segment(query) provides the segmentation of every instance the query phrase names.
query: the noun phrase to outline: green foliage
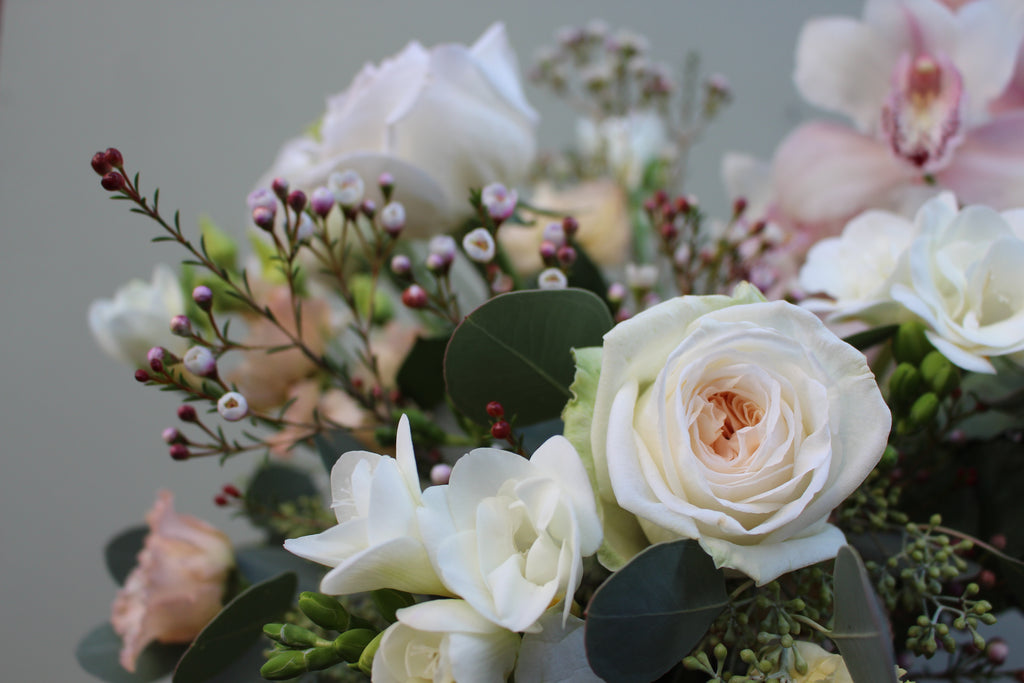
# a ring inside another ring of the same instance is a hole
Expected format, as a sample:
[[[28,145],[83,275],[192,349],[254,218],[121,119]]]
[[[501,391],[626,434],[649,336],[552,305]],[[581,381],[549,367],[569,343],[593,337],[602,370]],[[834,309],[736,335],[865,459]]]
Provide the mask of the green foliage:
[[[398,387],[402,394],[416,402],[421,408],[430,408],[440,403],[444,398],[444,381],[443,368],[445,351],[450,337],[444,337],[418,338],[402,364],[396,376]]]
[[[412,595],[404,591],[384,588],[372,591],[371,595],[374,603],[383,619],[389,623],[394,623],[397,619],[396,612],[400,609],[411,606],[416,603]]]
[[[899,327],[898,325],[889,325],[873,328],[846,337],[842,340],[855,348],[862,351],[887,341],[895,335]]]
[[[146,683],[160,679],[172,671],[185,649],[184,645],[166,645],[154,643],[144,649],[137,659],[135,673],[128,672],[120,665],[119,658],[122,642],[109,623],[105,622],[92,630],[78,643],[75,653],[78,663],[86,672],[108,683]]]
[[[246,513],[251,521],[268,532],[273,541],[318,530],[317,524],[324,520],[317,489],[308,473],[295,467],[276,463],[267,463],[254,474],[245,492],[244,502]]]
[[[625,682],[654,680],[675,666],[693,649],[728,602],[723,575],[695,541],[683,540],[651,546],[613,575],[598,589],[587,609],[585,639],[588,660],[595,673],[605,679]]]
[[[326,569],[319,565],[312,563],[289,552],[279,545],[252,545],[236,548],[235,555],[237,568],[247,585],[259,583],[286,572],[293,572],[296,576],[299,590],[316,590]]]
[[[136,566],[137,557],[143,546],[145,538],[149,532],[149,527],[143,525],[125,530],[110,540],[104,548],[104,556],[107,568],[112,577],[118,585],[123,585],[130,571]]]
[[[364,450],[363,444],[358,441],[346,430],[335,430],[331,431],[321,431],[313,438],[316,449],[322,463],[329,476],[339,457],[346,452],[356,450]]]
[[[503,404],[507,415],[516,417],[516,425],[526,425],[557,417],[570,395],[568,388],[573,379],[574,365],[569,351],[573,348],[601,345],[603,334],[612,327],[611,315],[602,301],[592,293],[576,289],[514,292],[493,298],[468,316],[453,333],[445,354],[444,373],[447,389],[456,408],[480,425],[490,424],[485,409],[488,402],[497,400]]]
[[[829,636],[837,645],[850,673],[854,683],[883,683],[887,681],[897,682],[895,659],[887,616],[878,600],[864,565],[856,551],[851,546],[842,546],[837,554],[834,575],[835,611],[833,628]]]
[[[173,683],[201,683],[211,678],[244,654],[259,637],[265,623],[280,618],[290,606],[295,595],[297,579],[293,573],[285,573],[251,587],[232,600],[198,635],[179,662],[174,674]]]

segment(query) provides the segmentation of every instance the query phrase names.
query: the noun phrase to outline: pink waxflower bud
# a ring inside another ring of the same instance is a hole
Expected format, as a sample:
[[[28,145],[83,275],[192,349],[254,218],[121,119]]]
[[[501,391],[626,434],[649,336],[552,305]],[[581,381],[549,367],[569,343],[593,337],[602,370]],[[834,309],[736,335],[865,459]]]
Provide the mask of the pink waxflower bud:
[[[398,202],[390,202],[381,209],[379,220],[382,227],[392,238],[397,238],[401,232],[405,225],[406,217],[404,206]]]
[[[248,413],[248,405],[247,401],[243,395],[237,392],[232,391],[226,393],[219,398],[217,405],[217,409],[222,418],[228,421],[237,421],[243,419]]]
[[[559,264],[566,267],[571,266],[577,260],[577,253],[574,248],[568,245],[564,245],[559,247],[556,254]]]
[[[389,172],[382,172],[378,178],[378,186],[385,201],[389,200],[394,187],[394,177]]]
[[[91,160],[91,165],[94,171],[100,176],[104,176],[112,170],[112,166],[107,162],[105,153],[101,151],[97,151],[93,156]]]
[[[264,208],[276,213],[278,203],[276,198],[272,192],[267,188],[260,188],[250,193],[247,198],[247,206],[251,212],[260,207]]]
[[[166,351],[163,347],[152,347],[147,353],[147,360],[150,367],[154,372],[161,373],[164,369],[164,363]]]
[[[211,309],[213,300],[213,292],[207,285],[199,285],[194,288],[192,294],[193,300],[200,309],[204,311],[208,311]]]
[[[172,334],[182,337],[190,337],[192,334],[192,325],[190,319],[185,315],[175,315],[170,322],[170,330]]]
[[[425,307],[428,302],[428,297],[426,292],[420,285],[414,284],[404,290],[401,297],[403,304],[409,308],[414,309],[419,309]]]
[[[542,232],[542,240],[551,242],[557,247],[562,246],[566,241],[566,233],[561,222],[551,222],[546,225]]]
[[[254,224],[261,229],[269,232],[273,230],[275,217],[275,212],[264,207],[260,206],[252,211],[252,219]]]
[[[403,277],[408,276],[412,269],[411,259],[403,254],[398,254],[391,259],[390,266],[391,270],[396,276]]]
[[[287,203],[290,208],[297,212],[302,212],[307,204],[307,195],[302,190],[296,189],[289,192],[287,196]]]
[[[310,201],[311,208],[314,213],[322,218],[326,217],[330,213],[334,206],[335,202],[334,194],[327,187],[318,187],[311,192]]]
[[[195,409],[191,404],[182,404],[177,410],[178,418],[184,422],[193,422],[197,421],[198,417],[197,411]]]
[[[145,383],[150,381],[151,377],[145,370],[141,369],[134,370],[134,378],[137,382],[141,383]]]
[[[496,245],[493,237],[486,228],[481,227],[473,230],[466,234],[462,243],[464,249],[469,258],[479,263],[488,263],[494,258],[496,251]]]
[[[375,202],[371,199],[364,199],[360,204],[359,209],[366,217],[372,219],[376,213],[377,207]]]
[[[442,463],[432,466],[430,473],[430,480],[433,485],[444,485],[449,483],[452,470],[452,466]]]
[[[168,427],[162,431],[161,438],[166,444],[171,445],[178,443],[184,443],[185,441],[184,435],[176,428],[172,427]]]
[[[277,177],[272,180],[271,184],[271,188],[274,193],[282,202],[286,202],[289,190],[289,184],[287,180],[283,178]]]
[[[302,213],[299,216],[294,236],[296,243],[302,243],[311,239],[315,232],[315,225],[308,214]]]
[[[362,200],[364,193],[364,183],[359,174],[351,170],[332,173],[328,179],[328,186],[334,194],[336,203],[345,208],[357,207]]]
[[[570,237],[576,234],[579,228],[579,222],[572,216],[567,216],[563,218],[562,224],[562,228],[565,235]]]
[[[173,443],[169,449],[169,453],[172,459],[180,461],[187,460],[190,456],[190,452],[187,446],[183,443]]]
[[[506,220],[514,214],[518,199],[517,191],[506,188],[502,183],[493,183],[484,187],[481,194],[481,201],[491,218],[500,222]]]
[[[185,353],[183,359],[183,363],[188,371],[200,377],[211,377],[216,373],[217,369],[215,356],[209,348],[202,346],[194,346]]]
[[[568,281],[566,275],[560,270],[556,268],[549,268],[542,271],[538,277],[538,287],[543,290],[564,289],[568,286]]]
[[[617,305],[622,303],[625,299],[628,293],[627,289],[622,283],[614,282],[609,287],[606,295],[609,302]]]
[[[543,240],[539,247],[539,253],[542,260],[545,264],[552,263],[556,257],[558,249],[558,246],[553,242],[549,240]]]
[[[115,171],[111,171],[102,177],[101,182],[101,186],[105,189],[112,192],[124,190],[126,183],[124,176]]]

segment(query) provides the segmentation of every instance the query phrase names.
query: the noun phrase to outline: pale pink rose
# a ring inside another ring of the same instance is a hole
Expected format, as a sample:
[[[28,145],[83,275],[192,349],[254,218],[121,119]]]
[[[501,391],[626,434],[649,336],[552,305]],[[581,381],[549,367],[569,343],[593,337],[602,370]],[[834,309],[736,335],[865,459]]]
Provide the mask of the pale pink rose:
[[[113,601],[111,620],[114,630],[124,639],[119,661],[126,670],[134,672],[137,657],[148,644],[154,641],[165,643],[189,643],[221,609],[228,575],[234,564],[233,552],[228,537],[207,523],[190,515],[178,515],[173,509],[173,495],[168,491],[160,491],[156,503],[146,516],[150,529],[138,558],[138,563]]]
[[[977,0],[968,3],[933,0],[868,0],[862,21],[848,17],[824,17],[807,22],[798,43],[795,81],[805,99],[814,104],[851,117],[853,128],[836,123],[812,122],[795,129],[777,149],[772,166],[776,217],[782,224],[815,238],[835,235],[850,218],[869,208],[911,213],[938,191],[924,183],[928,173],[942,189],[952,189],[963,202],[987,204],[1001,210],[1024,203],[1024,110],[1014,108],[1024,104],[1024,67],[1017,59],[1024,35],[1024,5],[1000,0]]]
[[[243,360],[227,377],[228,381],[237,385],[239,392],[245,396],[251,408],[258,411],[283,404],[292,386],[311,375],[317,368],[302,351],[296,348],[269,354],[260,350],[246,352]],[[329,309],[327,302],[319,299],[302,300],[302,342],[315,354],[322,354],[330,327],[328,319]],[[290,344],[289,337],[265,317],[250,315],[245,318],[249,333],[243,343],[253,346],[270,347]],[[279,323],[293,336],[296,330],[288,287],[280,286],[269,289],[264,295],[257,292],[257,299],[268,307]]]
[[[533,205],[547,210],[571,214],[579,223],[577,239],[591,259],[599,265],[620,266],[629,254],[629,242],[632,232],[625,193],[617,183],[610,179],[586,181],[563,189],[544,183],[535,188],[529,201]],[[505,225],[498,233],[499,240],[518,272],[525,273],[539,272],[544,266],[539,254],[544,228],[553,218],[537,215],[533,226]]]

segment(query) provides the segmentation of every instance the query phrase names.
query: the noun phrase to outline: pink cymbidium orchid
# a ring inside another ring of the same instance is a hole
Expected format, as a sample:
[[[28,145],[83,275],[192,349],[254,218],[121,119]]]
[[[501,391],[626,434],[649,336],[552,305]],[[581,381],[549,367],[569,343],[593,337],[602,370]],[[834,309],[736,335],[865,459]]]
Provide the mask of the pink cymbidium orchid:
[[[816,18],[805,25],[798,42],[795,82],[806,101],[850,118],[855,128],[836,122],[813,121],[796,128],[778,147],[771,167],[775,220],[786,227],[810,235],[811,240],[837,233],[850,218],[869,207],[911,212],[936,191],[930,185],[953,189],[963,202],[987,204],[999,209],[1024,203],[1024,65],[1018,58],[1024,38],[1024,3],[1001,0],[976,0],[964,3],[951,0],[867,0],[862,20],[846,17]]]

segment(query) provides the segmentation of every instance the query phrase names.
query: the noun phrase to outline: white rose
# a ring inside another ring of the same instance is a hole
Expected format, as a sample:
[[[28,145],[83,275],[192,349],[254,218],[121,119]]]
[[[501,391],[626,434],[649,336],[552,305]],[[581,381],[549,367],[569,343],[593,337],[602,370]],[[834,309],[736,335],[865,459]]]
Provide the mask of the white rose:
[[[434,600],[398,610],[398,620],[385,631],[372,663],[372,680],[376,683],[402,683],[413,682],[450,683],[454,682],[505,683],[514,666],[521,639],[518,634],[496,625],[481,616],[465,602],[460,600]]]
[[[988,357],[1019,354],[1024,348],[1024,209],[1001,213],[984,206],[970,206],[959,211],[952,195],[946,194],[927,203],[917,215],[919,235],[910,246],[905,256],[909,274],[909,282],[893,284],[891,297],[921,318],[931,329],[926,333],[932,344],[952,362],[967,370],[986,373],[996,372]]]
[[[732,296],[681,297],[666,301],[622,323],[606,334],[594,398],[590,442],[599,493],[605,503],[605,525],[621,525],[605,531],[612,539],[622,536],[623,509],[635,516],[647,540],[654,543],[683,538],[697,539],[719,567],[736,568],[762,584],[788,571],[833,557],[844,541],[843,533],[826,522],[830,512],[861,483],[879,459],[886,445],[891,417],[863,355],[831,334],[813,314],[785,302],[766,302],[752,285],[740,285]],[[567,412],[567,434],[577,420]],[[585,407],[577,401],[568,412]]]
[[[333,567],[322,579],[321,592],[338,595],[387,588],[426,594],[449,595],[432,568],[418,529],[416,512],[421,503],[421,495],[408,420],[404,415],[399,424],[395,458],[362,451],[350,451],[341,456],[332,469],[331,482],[334,510],[339,524],[321,533],[285,541],[284,548],[301,557]]]
[[[147,353],[153,346],[161,346],[179,355],[188,349],[188,340],[171,334],[169,325],[173,316],[185,313],[185,302],[180,283],[172,270],[163,264],[154,268],[152,284],[135,278],[119,289],[113,299],[97,299],[90,306],[88,313],[89,326],[98,344],[111,357],[137,367],[148,366]]]
[[[563,615],[568,615],[572,596],[582,579],[582,557],[595,553],[601,541],[601,528],[590,483],[578,454],[567,440],[557,435],[544,443],[528,460],[508,451],[486,448],[473,450],[455,463],[448,485],[432,487],[424,492],[419,524],[438,575],[452,593],[461,597],[487,619],[512,631],[529,630],[550,606],[565,598]]]
[[[624,187],[635,190],[642,182],[644,173],[650,163],[659,160],[672,160],[677,154],[676,146],[671,142],[663,118],[654,110],[637,110],[625,117],[608,117],[599,122],[589,119],[580,119],[577,124],[577,138],[580,149],[584,156],[603,160],[607,168]]]
[[[467,190],[498,181],[512,185],[523,179],[534,156],[536,114],[524,96],[515,57],[502,24],[493,24],[471,47],[448,43],[428,50],[415,41],[379,65],[367,64],[346,91],[329,99],[317,140],[309,136],[287,143],[263,182],[280,175],[307,192],[325,183],[332,172],[354,169],[365,180],[369,196],[382,205],[375,180],[385,170],[395,178],[395,197],[407,210],[406,234],[415,238],[449,229],[458,218],[471,212]]]

